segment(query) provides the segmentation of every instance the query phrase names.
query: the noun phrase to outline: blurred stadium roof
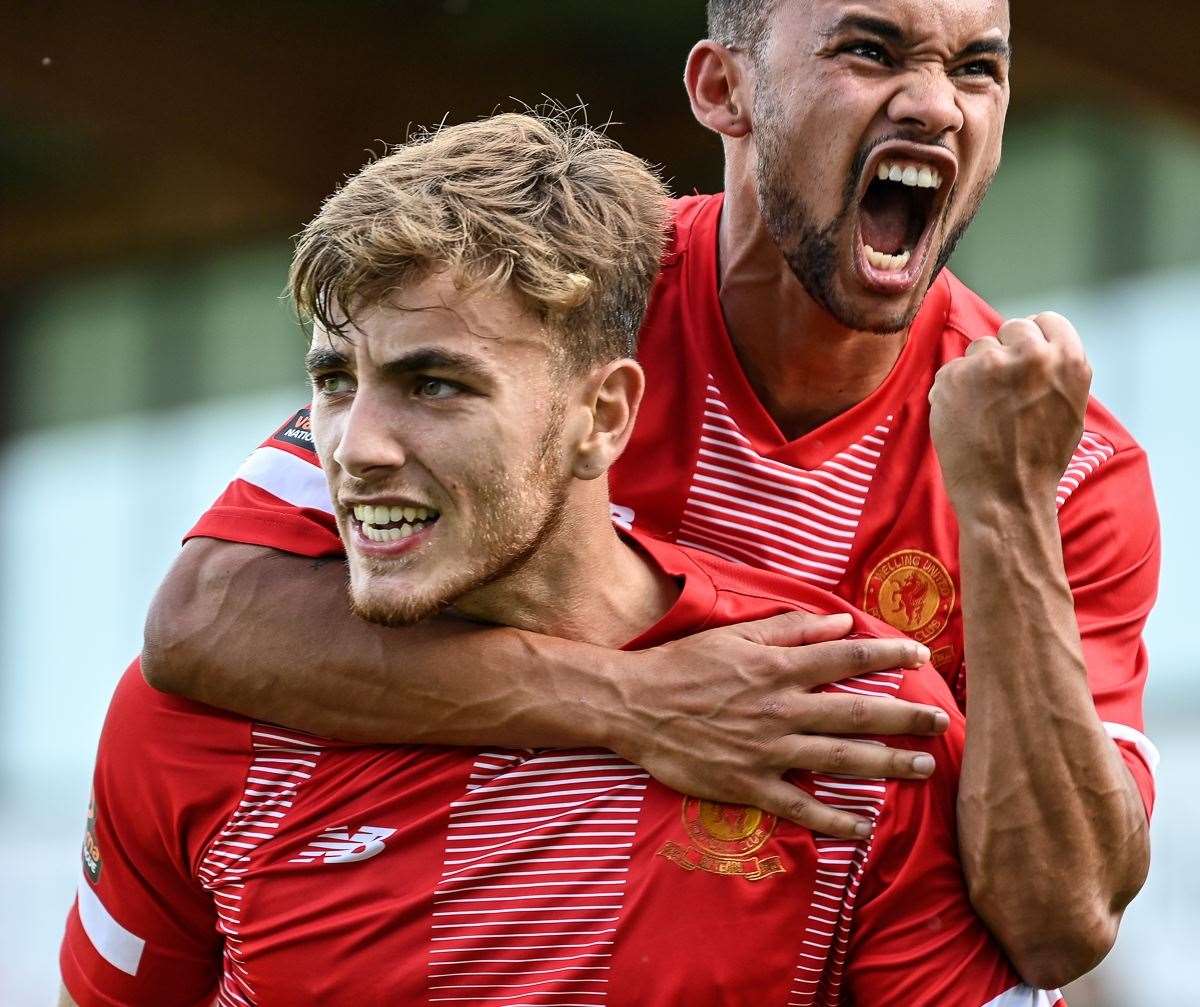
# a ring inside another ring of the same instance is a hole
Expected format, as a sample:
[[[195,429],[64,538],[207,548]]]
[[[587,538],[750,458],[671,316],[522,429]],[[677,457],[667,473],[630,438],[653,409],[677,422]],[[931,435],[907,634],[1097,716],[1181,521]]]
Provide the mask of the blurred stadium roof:
[[[712,140],[692,123],[679,81],[684,54],[703,31],[702,0],[597,3],[578,0],[445,0],[418,2],[375,0],[261,0],[255,4],[213,3],[128,4],[77,0],[67,3],[26,4],[8,12],[0,49],[0,229],[0,288],[21,286],[53,271],[164,251],[186,255],[220,241],[297,229],[342,175],[360,165],[370,142],[402,140],[408,124],[474,117],[510,97],[536,101],[543,92],[568,101],[581,94],[599,119],[613,113],[631,123],[615,133],[630,148],[665,165],[681,188],[718,186]],[[1031,116],[1047,106],[1097,102],[1155,111],[1200,125],[1200,79],[1194,71],[1200,8],[1193,0],[1050,2],[1015,11],[1016,80],[1013,115]]]

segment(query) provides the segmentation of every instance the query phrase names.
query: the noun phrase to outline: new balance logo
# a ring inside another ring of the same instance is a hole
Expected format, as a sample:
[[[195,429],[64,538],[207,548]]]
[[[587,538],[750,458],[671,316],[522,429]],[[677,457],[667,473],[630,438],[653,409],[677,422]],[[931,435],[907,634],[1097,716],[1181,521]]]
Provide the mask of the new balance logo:
[[[370,859],[384,850],[385,841],[395,833],[396,829],[362,826],[352,832],[348,827],[339,827],[325,831],[290,862],[310,864],[319,861],[329,864],[356,862]]]

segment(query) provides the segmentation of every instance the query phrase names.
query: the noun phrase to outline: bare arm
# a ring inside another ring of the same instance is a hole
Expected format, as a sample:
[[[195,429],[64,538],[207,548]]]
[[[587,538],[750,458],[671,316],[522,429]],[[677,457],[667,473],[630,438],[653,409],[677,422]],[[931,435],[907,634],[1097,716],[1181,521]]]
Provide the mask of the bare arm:
[[[65,985],[60,985],[60,989],[56,1007],[77,1007],[77,1005],[65,987]]]
[[[876,669],[915,665],[928,658],[925,648],[906,640],[841,640],[851,627],[849,617],[794,613],[748,626],[715,630],[647,651],[624,653],[500,627],[485,627],[445,618],[396,631],[362,622],[347,607],[343,564],[305,559],[263,548],[199,539],[188,543],[160,589],[148,617],[142,669],[153,687],[320,735],[360,741],[525,746],[605,746],[637,762],[670,787],[699,796],[751,804],[836,835],[852,835],[863,820],[821,805],[780,778],[789,767],[828,770],[863,776],[922,777],[934,769],[927,756],[822,735],[938,733],[948,723],[942,710],[893,701],[811,692],[830,681]]]
[[[1134,780],[1102,724],[1091,695],[1071,590],[1065,573],[1054,490],[1080,434],[1090,375],[1079,339],[1064,318],[1046,315],[1005,325],[997,340],[979,340],[967,357],[944,368],[931,395],[931,427],[960,527],[959,549],[967,675],[967,735],[959,803],[960,848],[973,904],[995,933],[1028,983],[1045,988],[1061,986],[1094,967],[1112,947],[1123,909],[1142,886],[1148,867],[1148,824]]]

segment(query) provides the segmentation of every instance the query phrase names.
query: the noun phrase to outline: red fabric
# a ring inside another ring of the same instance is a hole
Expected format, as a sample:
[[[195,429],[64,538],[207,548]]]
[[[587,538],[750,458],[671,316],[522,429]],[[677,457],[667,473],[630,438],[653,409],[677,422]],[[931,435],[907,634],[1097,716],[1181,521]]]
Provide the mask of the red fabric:
[[[633,439],[611,476],[614,503],[632,512],[635,527],[664,539],[698,547],[737,561],[799,576],[883,617],[930,646],[935,662],[961,704],[965,702],[956,524],[928,434],[928,390],[941,363],[961,355],[971,340],[996,333],[1001,317],[945,270],[933,285],[912,328],[910,339],[888,379],[864,401],[798,440],[787,441],[752,391],[732,349],[717,296],[717,232],[722,196],[695,196],[677,200],[675,233],[642,331],[639,354],[648,376],[648,392]],[[1148,666],[1141,632],[1156,593],[1160,531],[1144,452],[1106,410],[1093,399],[1086,415],[1087,443],[1102,445],[1108,457],[1092,471],[1084,458],[1078,488],[1064,486],[1060,524],[1064,553],[1097,709],[1103,720],[1143,731],[1142,698]],[[310,499],[321,495],[323,484],[302,409],[259,448],[253,482],[238,477],[189,534],[262,545],[306,555],[336,555],[342,551],[329,510],[296,507],[270,492],[274,471],[301,456],[312,462]],[[889,581],[871,574],[919,553],[934,558],[936,578],[918,576],[909,588],[946,607],[915,631],[901,607],[915,602],[900,589],[913,573],[903,568]],[[1150,768],[1131,744],[1121,745],[1149,812],[1154,797]],[[937,590],[942,576],[953,591]]]
[[[611,753],[595,750],[530,752],[352,745],[327,742],[158,694],[146,686],[135,664],[118,686],[104,730],[96,767],[95,846],[102,865],[93,891],[109,915],[146,943],[139,970],[132,976],[109,965],[72,912],[62,950],[65,982],[80,1005],[193,1005],[219,990],[219,1004],[256,1005],[473,1002],[483,1004],[607,1003],[619,1007],[832,1005],[979,1007],[1020,983],[970,908],[957,860],[954,810],[964,724],[944,683],[932,668],[868,676],[835,686],[941,705],[951,711],[952,727],[942,738],[900,741],[935,755],[940,769],[927,784],[858,781],[832,798],[879,816],[877,834],[869,843],[833,840],[745,809],[686,801]],[[643,538],[644,549],[683,586],[674,608],[630,647],[648,647],[695,632],[796,609],[851,610],[835,597],[791,578],[756,571]],[[797,781],[813,793],[851,782],[818,776]],[[857,613],[857,631],[865,636],[892,631]]]

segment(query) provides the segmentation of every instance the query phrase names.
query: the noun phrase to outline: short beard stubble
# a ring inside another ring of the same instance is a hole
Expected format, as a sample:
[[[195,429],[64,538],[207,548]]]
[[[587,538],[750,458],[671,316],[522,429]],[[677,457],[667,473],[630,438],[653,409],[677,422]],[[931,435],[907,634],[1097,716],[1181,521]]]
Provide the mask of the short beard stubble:
[[[349,592],[352,612],[366,621],[392,628],[402,628],[419,623],[444,611],[466,595],[517,574],[561,530],[572,474],[561,471],[559,455],[561,434],[565,418],[565,401],[552,402],[547,424],[527,465],[517,473],[505,473],[502,479],[477,484],[471,496],[477,518],[468,547],[469,557],[463,568],[433,590],[421,589],[399,596],[374,591],[362,592],[356,589],[352,577]]]
[[[882,322],[868,318],[838,294],[835,283],[838,266],[838,235],[844,235],[854,212],[854,201],[860,176],[873,149],[881,143],[902,137],[886,137],[860,149],[844,185],[841,208],[831,221],[822,226],[801,195],[787,169],[789,148],[783,132],[784,112],[767,88],[761,88],[755,99],[755,132],[757,144],[756,187],[763,222],[787,264],[811,298],[847,329],[888,334],[908,328],[919,309],[920,304]],[[975,217],[995,176],[994,169],[968,197],[965,214],[942,242],[923,297],[952,256],[957,245]],[[953,193],[942,212],[948,218],[956,199]]]

